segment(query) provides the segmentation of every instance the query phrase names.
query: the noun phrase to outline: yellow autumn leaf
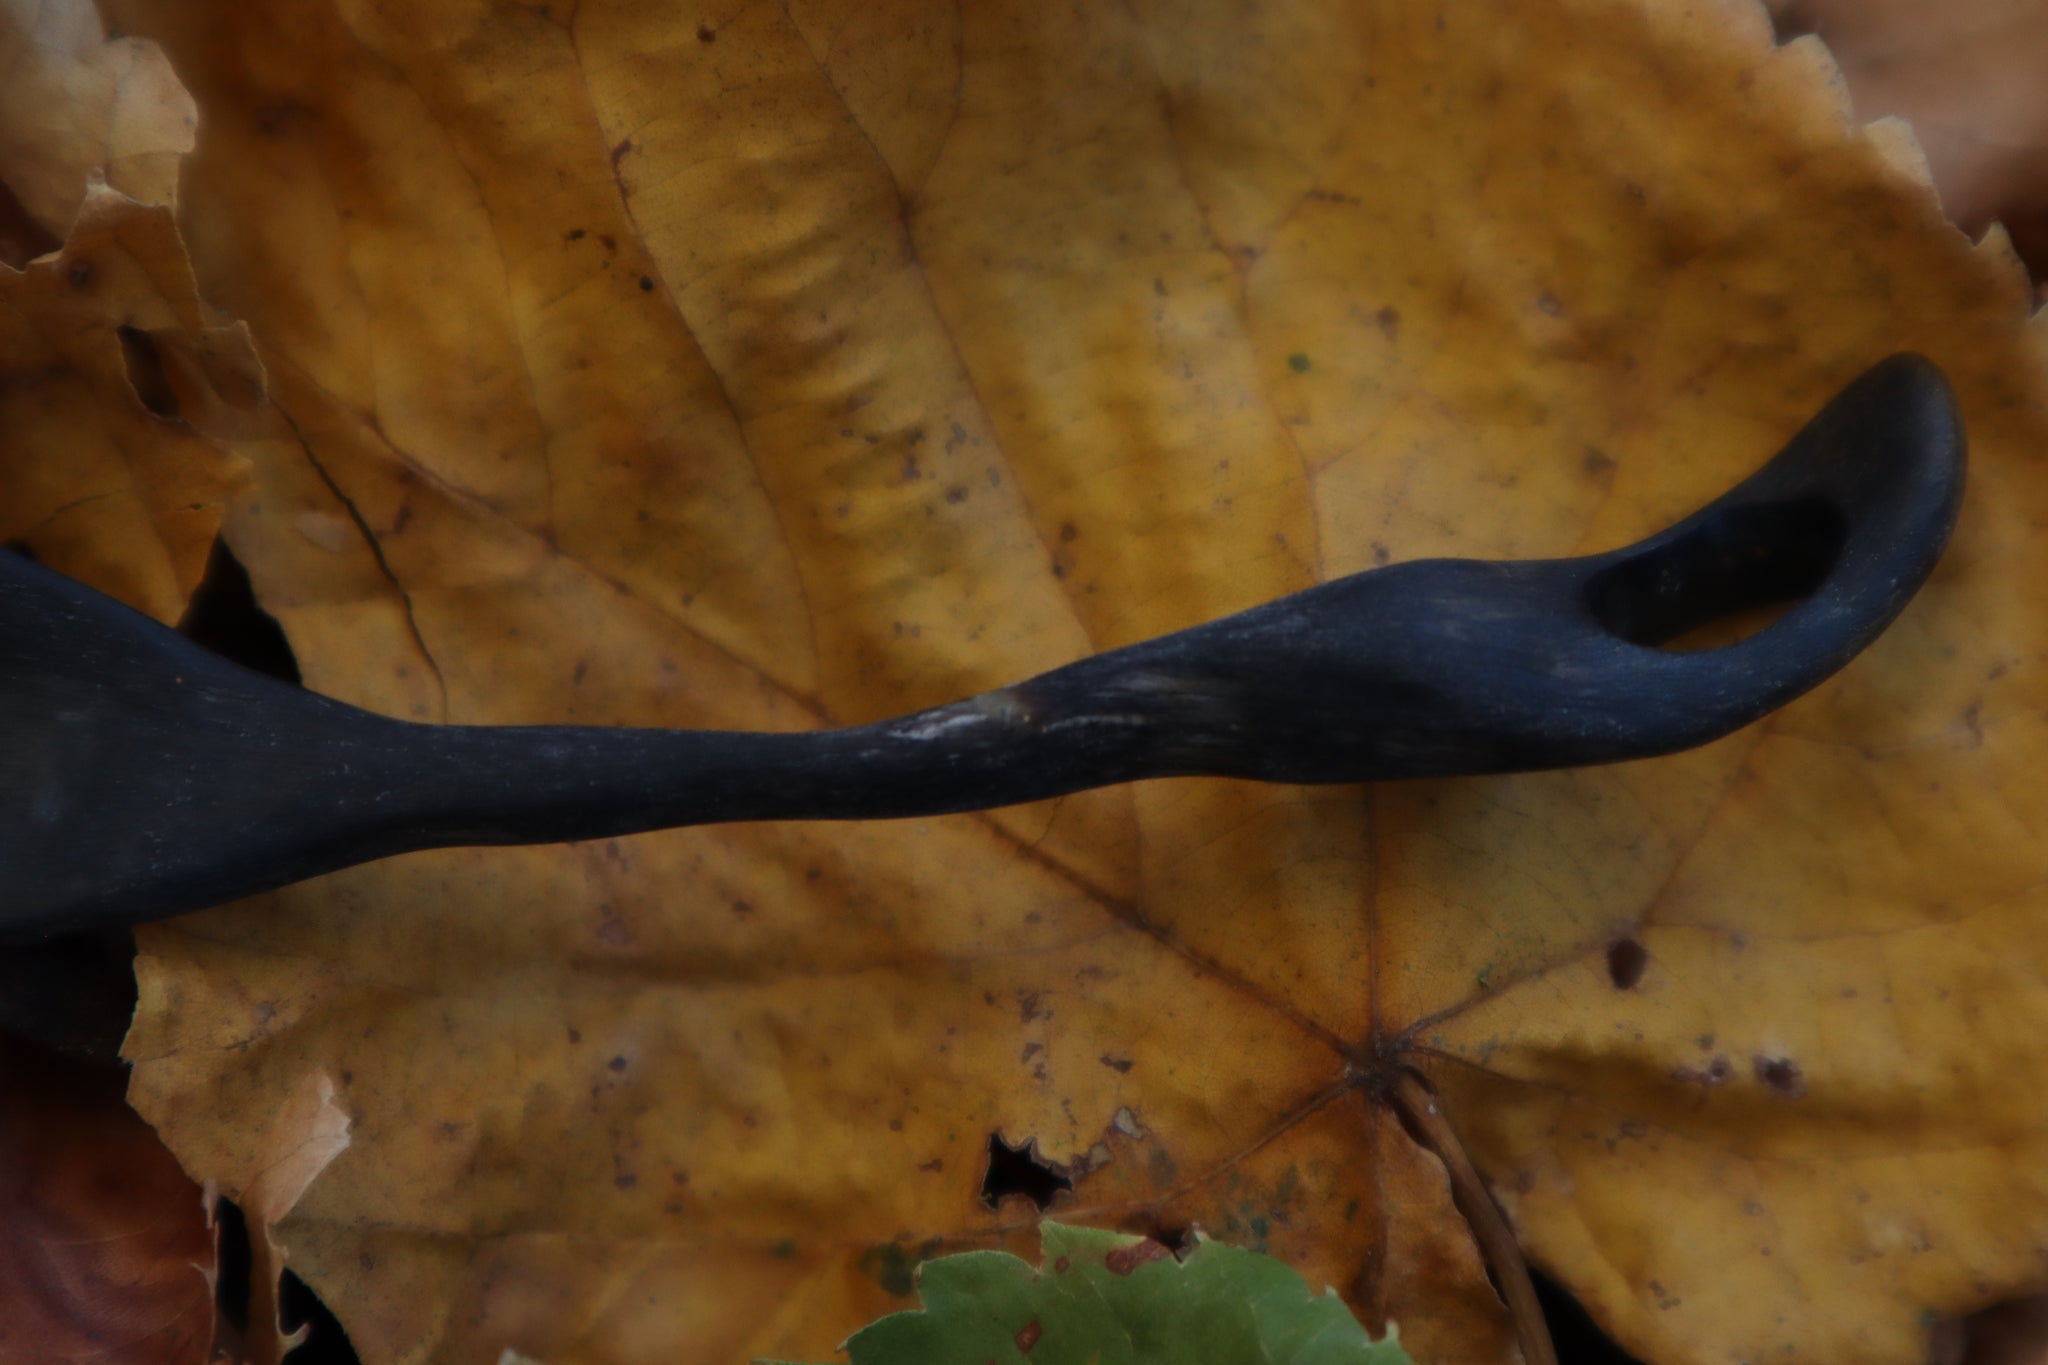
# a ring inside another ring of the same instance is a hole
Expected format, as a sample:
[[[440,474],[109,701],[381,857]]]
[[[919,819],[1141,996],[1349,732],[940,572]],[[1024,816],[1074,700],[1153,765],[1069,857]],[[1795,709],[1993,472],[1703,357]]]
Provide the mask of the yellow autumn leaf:
[[[1852,130],[1818,43],[1773,50],[1760,8],[1592,1],[1447,9],[1304,0],[1264,8],[804,3],[692,13],[628,0],[552,7],[106,4],[110,22],[162,45],[202,118],[178,197],[202,297],[250,326],[275,409],[223,433],[254,470],[226,531],[316,689],[394,714],[466,722],[576,721],[783,729],[872,719],[989,686],[1394,558],[1559,555],[1633,540],[1735,482],[1870,360],[1911,347],[1950,371],[1973,435],[1973,493],[1945,567],[1898,626],[1839,679],[1762,725],[1694,754],[1597,771],[1360,789],[1156,782],[977,816],[856,826],[749,825],[544,849],[398,858],[145,932],[132,1097],[196,1176],[246,1180],[311,1075],[331,1074],[351,1138],[275,1231],[370,1362],[489,1358],[507,1348],[556,1362],[821,1357],[906,1288],[902,1267],[927,1249],[1015,1240],[1031,1211],[977,1200],[991,1139],[1035,1145],[1075,1181],[1061,1217],[1253,1240],[1401,1330],[1417,1360],[1508,1359],[1509,1333],[1436,1164],[1380,1102],[1402,1066],[1423,1067],[1530,1251],[1648,1360],[1918,1359],[1927,1322],[2030,1282],[2045,1216],[2035,1098],[2009,1079],[2040,1067],[2040,674],[2025,570],[2041,520],[2042,353],[2002,237],[1974,249],[1942,221],[1902,129]]]
[[[241,331],[205,319],[169,207],[142,205],[100,185],[89,194],[63,248],[14,269],[0,265],[0,463],[0,539],[167,622],[178,618],[204,570],[228,497],[245,475],[242,462],[206,433],[232,430],[261,395],[261,375]]]
[[[180,161],[191,146],[196,116],[191,99],[155,44],[135,37],[108,40],[89,5],[4,0],[0,8],[0,220],[0,526],[1,540],[166,621],[177,619],[204,569],[227,495],[243,475],[242,463],[213,440],[239,427],[260,398],[262,377],[243,333],[206,310],[171,213]]]

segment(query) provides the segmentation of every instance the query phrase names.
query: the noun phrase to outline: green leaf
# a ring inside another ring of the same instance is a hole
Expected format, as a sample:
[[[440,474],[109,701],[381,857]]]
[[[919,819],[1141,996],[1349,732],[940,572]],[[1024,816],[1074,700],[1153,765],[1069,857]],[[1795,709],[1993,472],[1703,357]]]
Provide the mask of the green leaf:
[[[892,1314],[855,1333],[844,1346],[854,1365],[1178,1365],[1199,1360],[1251,1365],[1413,1365],[1390,1331],[1387,1340],[1374,1343],[1332,1289],[1313,1299],[1299,1273],[1269,1257],[1202,1238],[1183,1262],[1161,1244],[1133,1235],[1047,1223],[1041,1226],[1043,1265],[1039,1270],[1009,1254],[982,1250],[927,1261],[917,1270],[923,1309]]]

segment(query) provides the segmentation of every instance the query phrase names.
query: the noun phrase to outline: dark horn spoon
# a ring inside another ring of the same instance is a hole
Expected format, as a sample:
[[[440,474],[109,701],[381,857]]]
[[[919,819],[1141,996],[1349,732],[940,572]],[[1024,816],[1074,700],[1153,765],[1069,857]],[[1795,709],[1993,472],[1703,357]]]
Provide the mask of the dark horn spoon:
[[[730,820],[897,818],[995,807],[1141,778],[1207,774],[1306,784],[1476,774],[1604,763],[1667,753],[1713,740],[1789,701],[1838,670],[1887,626],[1930,572],[1949,536],[1962,492],[1964,441],[1946,380],[1926,359],[1901,354],[1852,383],[1756,474],[1693,516],[1642,542],[1597,556],[1541,561],[1419,560],[1356,574],[1202,626],[1095,656],[978,697],[872,725],[796,734],[557,726],[431,726],[387,719],[280,683],[218,657],[97,592],[15,556],[0,555],[0,939],[177,915],[375,858],[432,847],[555,842]],[[1733,611],[1792,599],[1798,604],[1756,635],[1717,649],[1674,653],[1655,646]]]

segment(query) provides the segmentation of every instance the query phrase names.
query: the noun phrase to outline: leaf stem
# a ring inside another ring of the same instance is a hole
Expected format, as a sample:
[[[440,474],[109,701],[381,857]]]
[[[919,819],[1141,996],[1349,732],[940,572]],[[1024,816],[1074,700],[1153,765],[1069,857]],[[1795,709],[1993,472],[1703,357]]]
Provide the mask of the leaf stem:
[[[1446,1169],[1455,1206],[1466,1219],[1512,1317],[1526,1365],[1558,1365],[1558,1358],[1524,1257],[1515,1236],[1442,1111],[1438,1096],[1415,1070],[1403,1068],[1386,1094],[1390,1103]]]

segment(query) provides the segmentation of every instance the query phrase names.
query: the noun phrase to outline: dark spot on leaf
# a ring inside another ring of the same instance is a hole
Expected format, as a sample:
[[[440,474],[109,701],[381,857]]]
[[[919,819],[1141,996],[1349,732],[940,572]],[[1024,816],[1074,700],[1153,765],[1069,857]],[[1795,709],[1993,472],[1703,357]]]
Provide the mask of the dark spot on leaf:
[[[1038,1342],[1044,1333],[1039,1320],[1033,1319],[1017,1332],[1014,1339],[1017,1349],[1021,1352],[1028,1353]]]
[[[1293,353],[1288,358],[1289,368],[1296,373],[1305,373],[1311,369],[1312,363],[1309,357],[1303,353]]]
[[[1063,521],[1060,525],[1058,533],[1060,542],[1064,544],[1074,542],[1078,537],[1078,529],[1075,523],[1071,521]]]
[[[1760,1055],[1754,1059],[1756,1076],[1760,1082],[1778,1094],[1794,1099],[1802,1097],[1807,1093],[1807,1083],[1800,1068],[1790,1058],[1770,1058]]]
[[[67,279],[71,287],[76,290],[84,290],[90,287],[95,277],[95,267],[90,260],[76,260],[68,267]]]
[[[577,228],[569,231],[565,234],[566,240],[573,242],[582,240],[587,234],[585,229],[581,228]]]
[[[637,1183],[637,1176],[630,1174],[621,1174],[614,1177],[614,1187],[623,1190],[633,1188]]]
[[[1102,1064],[1122,1074],[1127,1074],[1132,1070],[1134,1063],[1132,1059],[1115,1057],[1104,1053],[1099,1059]]]
[[[1388,341],[1393,342],[1398,339],[1401,317],[1399,310],[1391,305],[1381,308],[1376,315],[1377,324]]]
[[[1617,466],[1615,459],[1599,449],[1588,446],[1582,458],[1582,468],[1588,477],[1598,480],[1604,480],[1613,473]]]
[[[1173,1254],[1169,1248],[1157,1240],[1147,1238],[1142,1241],[1114,1249],[1105,1255],[1105,1267],[1116,1275],[1128,1275],[1141,1265],[1158,1260],[1171,1259]]]
[[[1005,1197],[1018,1196],[1028,1198],[1039,1211],[1043,1212],[1060,1192],[1073,1190],[1074,1183],[1063,1168],[1038,1156],[1036,1138],[1027,1138],[1021,1145],[1011,1146],[997,1132],[990,1135],[988,1146],[988,1165],[980,1191],[981,1202],[990,1209],[997,1208]]]
[[[1054,1263],[1054,1271],[1063,1273],[1070,1268],[1070,1258],[1063,1256],[1059,1256]]]
[[[655,288],[654,281],[648,276],[644,275],[639,278],[639,288],[644,292],[653,292]]]
[[[628,1066],[627,1059],[622,1055],[612,1057],[607,1064],[609,1069],[616,1073],[624,1071]]]
[[[315,117],[317,111],[307,105],[291,100],[284,100],[258,107],[254,112],[255,123],[258,133],[267,137],[276,137],[285,134],[293,125]]]
[[[1716,1054],[1705,1068],[1680,1066],[1672,1072],[1674,1079],[1711,1088],[1727,1083],[1733,1077],[1733,1067],[1727,1055]]]
[[[1611,944],[1606,952],[1610,979],[1617,990],[1633,989],[1641,980],[1649,959],[1648,952],[1639,941],[1632,938],[1622,938]]]
[[[935,1238],[914,1249],[895,1243],[871,1246],[862,1253],[858,1263],[859,1269],[894,1297],[908,1297],[914,1292],[916,1265],[939,1248],[940,1244]]]
[[[716,31],[709,23],[700,23],[696,30],[696,36],[701,43],[709,44],[715,42],[717,37]]]

